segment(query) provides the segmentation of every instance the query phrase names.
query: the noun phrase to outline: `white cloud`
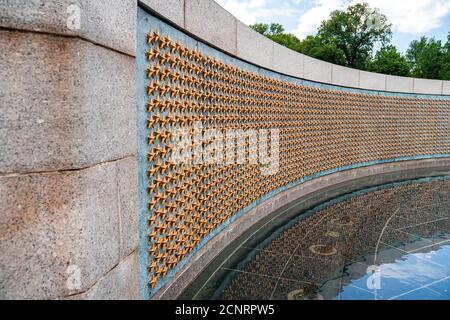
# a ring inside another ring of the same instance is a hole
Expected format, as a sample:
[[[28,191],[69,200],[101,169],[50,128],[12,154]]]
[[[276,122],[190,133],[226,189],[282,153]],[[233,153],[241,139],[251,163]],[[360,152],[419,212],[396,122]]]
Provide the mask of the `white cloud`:
[[[419,35],[427,32],[441,26],[445,17],[450,13],[450,0],[411,0],[407,2],[403,0],[292,0],[288,3],[269,0],[216,0],[219,4],[244,23],[251,24],[262,20],[262,18],[275,17],[292,17],[300,15],[298,19],[297,27],[291,31],[299,37],[303,38],[310,34],[315,34],[321,22],[327,19],[333,10],[345,10],[348,6],[356,3],[367,2],[374,8],[379,8],[387,17],[389,22],[392,23],[394,32],[398,32]],[[301,3],[310,4],[310,8],[300,13],[298,6],[296,6]]]
[[[450,13],[450,0],[416,0],[407,2],[398,0],[364,0],[367,2],[373,7],[379,8],[387,17],[389,22],[392,23],[394,31],[411,34],[422,34],[441,26],[444,17]],[[352,0],[352,3],[356,3],[361,1]]]
[[[257,22],[257,9],[264,8],[265,2],[264,0],[216,0],[219,4],[236,17],[243,22],[247,24],[252,24]]]
[[[389,22],[392,23],[393,31],[417,35],[430,31],[441,26],[444,17],[448,15],[450,11],[450,0],[413,0],[406,2],[402,0],[363,0],[368,3],[373,8],[379,8],[387,17]],[[350,5],[363,2],[362,0],[312,0],[312,7],[305,12],[299,17],[297,26],[292,32],[301,38],[303,38],[310,34],[315,34],[321,22],[329,17],[329,14],[334,10],[344,10]]]
[[[265,4],[265,0],[252,0],[248,1],[248,7],[250,8],[254,8],[263,7]]]
[[[276,7],[268,4],[266,0],[216,0],[220,5],[244,23],[248,25],[261,21],[261,18],[270,17],[281,16],[286,17],[293,16],[294,13],[298,13],[297,9],[292,8],[288,5],[277,3]]]
[[[322,21],[327,19],[332,11],[338,9],[346,9],[346,4],[344,0],[316,0],[313,2],[313,6],[300,16],[298,24],[295,30],[291,32],[296,35],[300,38],[304,38],[308,35],[316,33],[318,27]]]

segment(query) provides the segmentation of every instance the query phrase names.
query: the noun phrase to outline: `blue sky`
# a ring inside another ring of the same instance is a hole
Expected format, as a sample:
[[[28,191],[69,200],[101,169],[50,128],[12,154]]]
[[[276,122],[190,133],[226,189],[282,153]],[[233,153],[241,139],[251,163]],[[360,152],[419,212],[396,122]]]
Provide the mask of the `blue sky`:
[[[349,5],[363,1],[357,0],[215,0],[222,6],[247,25],[257,22],[277,22],[283,24],[287,31],[303,39],[306,35],[315,34],[319,23],[328,17],[330,12],[337,9],[344,9]],[[392,25],[393,33],[392,43],[402,52],[406,51],[410,42],[423,36],[434,37],[445,41],[450,30],[450,0],[364,0],[374,8],[378,8],[385,14]]]

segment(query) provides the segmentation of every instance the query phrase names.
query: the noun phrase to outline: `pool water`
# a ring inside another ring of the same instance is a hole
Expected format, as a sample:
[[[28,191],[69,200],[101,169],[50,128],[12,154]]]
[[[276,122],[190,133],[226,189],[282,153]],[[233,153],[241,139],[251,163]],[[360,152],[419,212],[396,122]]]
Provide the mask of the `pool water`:
[[[341,291],[336,297],[336,299],[350,300],[361,299],[386,299],[393,300],[397,299],[408,300],[418,299],[443,300],[450,300],[450,245],[442,245],[436,244],[429,251],[423,248],[424,252],[416,253],[408,253],[400,257],[392,258],[393,262],[389,262],[383,263],[379,261],[375,268],[369,270],[370,272],[357,277],[341,287]],[[359,266],[355,263],[349,265],[344,269],[344,273],[347,277],[358,274]],[[397,254],[396,249],[386,250],[386,255],[391,254],[395,256]],[[448,243],[448,239],[441,242]]]
[[[237,245],[223,252],[183,294],[180,298],[201,299],[241,299],[264,300],[268,299],[311,300],[334,299],[340,300],[375,299],[450,299],[450,177],[436,177],[378,186],[343,195],[289,217],[277,216],[251,233]]]

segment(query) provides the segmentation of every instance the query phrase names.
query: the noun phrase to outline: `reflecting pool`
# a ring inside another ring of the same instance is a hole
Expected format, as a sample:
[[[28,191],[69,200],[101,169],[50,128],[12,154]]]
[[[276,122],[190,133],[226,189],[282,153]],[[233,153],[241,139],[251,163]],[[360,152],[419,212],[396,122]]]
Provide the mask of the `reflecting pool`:
[[[298,213],[287,220],[280,216],[254,231],[232,249],[224,251],[184,293],[180,298],[209,299],[280,299],[301,300],[324,299],[450,299],[450,177],[436,177],[383,185],[344,195]]]

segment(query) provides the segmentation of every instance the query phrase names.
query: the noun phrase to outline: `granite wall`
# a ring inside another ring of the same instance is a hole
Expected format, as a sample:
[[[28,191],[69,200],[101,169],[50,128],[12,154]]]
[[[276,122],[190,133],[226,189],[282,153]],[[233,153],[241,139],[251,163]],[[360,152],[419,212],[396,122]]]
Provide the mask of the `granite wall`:
[[[136,157],[135,36],[137,3],[131,0],[97,1],[78,0],[74,1],[35,1],[8,0],[0,2],[0,133],[0,299],[68,299],[138,298],[137,162]]]

